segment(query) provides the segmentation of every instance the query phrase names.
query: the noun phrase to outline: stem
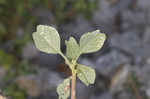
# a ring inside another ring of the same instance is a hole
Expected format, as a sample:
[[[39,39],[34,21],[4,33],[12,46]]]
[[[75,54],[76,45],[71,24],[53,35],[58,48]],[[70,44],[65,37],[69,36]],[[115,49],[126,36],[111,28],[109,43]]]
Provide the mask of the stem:
[[[71,99],[76,99],[76,72],[72,72],[72,79],[71,92]]]
[[[76,99],[76,69],[75,68],[76,64],[76,60],[71,63],[70,62],[65,55],[61,52],[58,53],[64,58],[67,65],[69,65],[69,66],[72,71],[72,78],[71,91],[71,99]]]
[[[61,52],[58,53],[64,58],[66,64],[69,65],[70,68],[71,64],[64,54]]]

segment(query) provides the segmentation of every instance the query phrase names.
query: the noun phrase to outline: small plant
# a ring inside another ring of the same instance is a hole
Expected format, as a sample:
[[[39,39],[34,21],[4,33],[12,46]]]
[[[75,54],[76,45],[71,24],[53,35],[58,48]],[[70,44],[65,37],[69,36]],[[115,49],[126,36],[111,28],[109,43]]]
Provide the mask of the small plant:
[[[95,81],[96,73],[95,75],[95,70],[89,67],[77,63],[77,60],[81,54],[84,54],[98,51],[103,45],[106,38],[105,34],[102,33],[98,30],[84,34],[80,39],[79,45],[73,37],[70,37],[70,39],[65,41],[66,47],[66,56],[61,52],[60,45],[60,37],[56,29],[52,27],[43,25],[38,25],[37,27],[37,31],[33,33],[33,38],[36,46],[40,51],[45,52],[51,54],[57,54],[61,55],[64,59],[66,64],[68,65],[72,72],[72,76],[65,79],[57,88],[57,92],[59,96],[59,99],[67,99],[69,96],[71,90],[71,99],[76,99],[76,77],[77,77],[86,85],[93,84]],[[70,87],[70,82],[72,79],[71,88]]]

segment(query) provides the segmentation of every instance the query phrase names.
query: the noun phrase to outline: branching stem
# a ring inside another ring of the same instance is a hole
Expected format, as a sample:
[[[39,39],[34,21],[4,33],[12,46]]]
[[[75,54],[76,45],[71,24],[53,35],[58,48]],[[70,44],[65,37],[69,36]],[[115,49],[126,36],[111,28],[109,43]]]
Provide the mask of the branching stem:
[[[62,52],[59,52],[59,53],[64,59],[66,64],[70,66],[69,67],[72,65],[67,58]]]
[[[74,62],[73,60],[71,64],[70,62],[65,55],[61,52],[59,54],[64,58],[67,65],[69,65],[70,68],[72,72],[72,78],[71,91],[71,99],[76,99],[76,68],[75,70],[76,63],[76,59]]]

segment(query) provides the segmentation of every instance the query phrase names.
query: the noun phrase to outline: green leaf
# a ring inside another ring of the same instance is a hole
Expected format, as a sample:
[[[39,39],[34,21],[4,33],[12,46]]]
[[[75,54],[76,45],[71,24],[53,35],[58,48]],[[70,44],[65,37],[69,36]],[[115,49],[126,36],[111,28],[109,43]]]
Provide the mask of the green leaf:
[[[66,54],[69,59],[71,59],[76,60],[80,55],[80,50],[79,46],[76,41],[73,37],[70,37],[69,41],[65,41],[66,47]]]
[[[86,85],[88,86],[90,84],[94,84],[96,76],[95,71],[95,70],[90,67],[85,66],[80,64],[78,64],[77,67],[77,75],[80,80]]]
[[[59,94],[59,99],[67,99],[70,95],[70,82],[71,78],[70,77],[66,79],[62,82],[62,83],[58,85],[57,90],[58,96]]]
[[[37,48],[38,49],[43,52],[49,53],[56,54],[60,52],[60,38],[58,33],[56,29],[52,27],[44,25],[38,25],[37,27],[37,31],[33,33],[33,37],[35,44]]]
[[[88,53],[95,52],[102,48],[103,45],[106,38],[106,35],[104,33],[100,33],[100,31],[99,30],[95,30],[97,31],[89,32],[87,33],[82,36],[80,40],[80,49],[82,53]]]

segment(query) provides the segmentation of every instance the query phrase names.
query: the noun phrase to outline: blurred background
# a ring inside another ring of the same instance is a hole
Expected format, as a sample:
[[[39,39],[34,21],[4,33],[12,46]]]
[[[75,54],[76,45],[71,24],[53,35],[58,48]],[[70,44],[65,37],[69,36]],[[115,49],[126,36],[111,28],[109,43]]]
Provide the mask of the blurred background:
[[[63,52],[65,53],[65,46],[64,41],[73,35],[78,41],[81,35],[87,32],[99,29],[107,35],[107,39],[102,49],[95,53],[83,55],[79,58],[78,62],[95,68],[97,76],[95,84],[87,87],[78,80],[77,87],[77,99],[149,99],[150,97],[150,23],[150,0],[0,0],[0,95],[10,99],[57,99],[56,86],[63,81],[63,79],[70,75],[70,71],[64,63],[64,60],[58,55],[51,54],[49,55],[38,51],[35,47],[32,37],[32,33],[36,30],[36,26],[40,24],[53,26],[58,30],[62,41],[61,47]]]

